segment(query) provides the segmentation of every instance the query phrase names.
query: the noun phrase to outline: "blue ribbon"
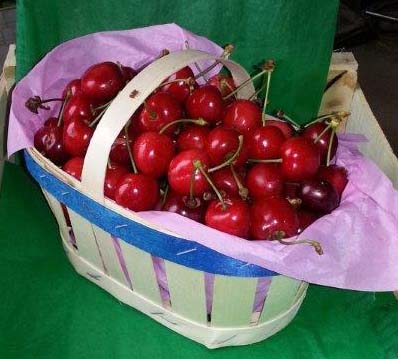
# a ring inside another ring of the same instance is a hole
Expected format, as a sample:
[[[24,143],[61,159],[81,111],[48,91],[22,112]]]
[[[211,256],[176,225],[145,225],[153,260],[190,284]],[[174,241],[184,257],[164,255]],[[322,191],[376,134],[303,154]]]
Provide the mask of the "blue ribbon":
[[[40,186],[62,203],[95,225],[114,236],[153,255],[181,265],[205,272],[224,275],[243,277],[263,277],[274,276],[278,274],[262,267],[244,262],[224,255],[196,242],[185,240],[153,229],[129,219],[107,208],[86,196],[60,180],[48,172],[35,162],[26,150],[25,157],[27,169]]]

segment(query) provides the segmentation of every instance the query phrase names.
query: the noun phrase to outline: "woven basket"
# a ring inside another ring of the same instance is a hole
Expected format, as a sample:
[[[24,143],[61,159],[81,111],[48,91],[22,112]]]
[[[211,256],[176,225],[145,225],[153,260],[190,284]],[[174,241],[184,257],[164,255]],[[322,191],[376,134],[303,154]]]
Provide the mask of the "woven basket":
[[[214,56],[200,51],[186,50],[168,55],[152,63],[141,72],[122,90],[109,107],[98,125],[86,154],[81,183],[61,170],[34,149],[29,149],[25,154],[27,168],[40,185],[51,209],[57,219],[64,248],[70,261],[78,273],[104,289],[121,301],[141,311],[167,327],[210,348],[247,344],[261,341],[282,329],[294,318],[305,296],[307,283],[292,279],[253,265],[236,260],[145,222],[133,212],[122,208],[104,196],[103,187],[107,161],[112,144],[131,116],[151,92],[156,89],[163,80],[184,66],[205,60],[217,60]],[[229,69],[238,85],[249,78],[246,71],[236,63],[221,58],[217,59]],[[158,277],[154,267],[154,260],[163,263],[167,279],[168,298],[161,295]],[[253,306],[259,282],[267,283],[264,304]],[[247,98],[254,92],[253,85],[248,85],[237,94],[241,98]],[[209,283],[214,286],[212,291],[205,290]],[[134,90],[135,96],[129,96]]]

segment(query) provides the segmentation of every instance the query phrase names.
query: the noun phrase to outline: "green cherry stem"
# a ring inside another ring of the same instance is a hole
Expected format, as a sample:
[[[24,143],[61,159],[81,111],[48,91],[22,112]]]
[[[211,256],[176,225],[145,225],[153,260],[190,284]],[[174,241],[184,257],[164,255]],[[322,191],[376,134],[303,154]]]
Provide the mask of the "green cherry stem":
[[[332,126],[332,129],[329,142],[327,154],[326,166],[329,166],[330,164],[331,157],[331,153],[333,142],[335,135],[336,130]]]
[[[232,164],[239,155],[241,151],[243,144],[243,137],[241,134],[238,138],[239,142],[238,148],[237,149],[233,155],[227,160],[219,165],[216,166],[209,169],[208,172],[211,173],[221,169]]]
[[[95,118],[89,125],[90,129],[91,128],[97,124],[99,122],[106,111],[109,105],[108,103],[108,106],[102,109],[100,112]]]
[[[134,174],[137,174],[138,172],[133,156],[133,154],[131,150],[130,141],[128,131],[128,127],[130,123],[129,121],[125,126],[124,129],[126,140],[126,145],[129,157],[133,170]]]
[[[262,122],[263,126],[265,126],[266,120],[266,109],[268,102],[269,93],[270,85],[271,80],[272,70],[268,70],[266,73],[267,75],[266,86],[266,90],[263,107],[262,112]]]
[[[167,184],[163,193],[161,205],[161,207],[162,209],[166,201],[169,190],[169,185]]]
[[[332,128],[332,125],[330,124],[328,124],[326,128],[315,138],[314,143],[317,143],[320,139],[328,130]]]
[[[231,97],[238,93],[242,88],[246,86],[253,81],[259,77],[263,75],[268,71],[264,70],[262,71],[250,78],[245,81],[241,84],[233,91],[223,98],[223,100],[226,100]]]
[[[275,242],[275,240],[284,245],[292,245],[303,244],[307,244],[313,247],[318,254],[318,255],[322,255],[323,254],[323,250],[321,245],[318,241],[305,239],[301,240],[287,241],[283,239],[285,236],[285,232],[283,231],[275,231],[271,236],[270,240]]]
[[[62,123],[63,119],[63,115],[64,113],[65,107],[67,103],[71,97],[71,93],[68,91],[64,99],[59,112],[58,117],[57,127],[60,127]]]
[[[334,112],[322,115],[317,117],[312,121],[303,126],[305,127],[304,128],[308,127],[313,124],[330,118],[337,117],[340,121],[350,115],[350,112],[342,111],[337,111],[339,112]]]
[[[246,200],[248,196],[248,189],[242,185],[241,181],[239,179],[235,170],[234,166],[231,163],[230,167],[234,180],[238,187],[239,194],[243,200]]]
[[[248,162],[251,163],[282,163],[282,159],[281,158],[279,159],[248,159]]]
[[[183,123],[192,123],[201,126],[205,126],[209,124],[202,118],[197,118],[199,119],[180,119],[169,123],[164,126],[159,130],[159,134],[163,134],[168,128],[176,124]]]

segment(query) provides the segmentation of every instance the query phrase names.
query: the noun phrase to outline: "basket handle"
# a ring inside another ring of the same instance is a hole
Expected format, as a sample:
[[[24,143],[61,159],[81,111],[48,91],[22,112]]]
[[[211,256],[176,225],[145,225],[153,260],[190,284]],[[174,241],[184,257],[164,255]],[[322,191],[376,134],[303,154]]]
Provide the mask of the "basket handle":
[[[152,63],[134,77],[119,93],[107,109],[98,125],[90,142],[85,158],[82,173],[82,178],[80,190],[98,202],[104,204],[104,194],[103,189],[105,178],[107,163],[111,147],[120,132],[133,114],[149,95],[168,77],[180,69],[195,62],[199,62],[205,60],[218,60],[230,70],[237,86],[250,78],[245,69],[235,62],[214,56],[205,52],[194,50],[183,50],[172,53],[157,60]],[[254,93],[254,88],[251,82],[239,91],[238,97],[243,98],[247,98]],[[136,95],[130,96],[133,91]]]

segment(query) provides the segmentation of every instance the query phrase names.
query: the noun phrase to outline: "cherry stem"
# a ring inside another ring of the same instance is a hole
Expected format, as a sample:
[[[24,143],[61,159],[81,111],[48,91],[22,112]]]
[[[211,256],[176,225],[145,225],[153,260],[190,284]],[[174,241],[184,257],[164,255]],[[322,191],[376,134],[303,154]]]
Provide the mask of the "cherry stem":
[[[176,124],[183,123],[192,123],[201,126],[205,126],[209,124],[202,118],[197,118],[199,119],[180,119],[169,123],[164,126],[159,130],[159,134],[163,134],[168,128]]]
[[[130,145],[130,141],[128,131],[128,127],[130,123],[129,121],[125,126],[124,129],[126,140],[126,145],[128,152],[129,157],[133,170],[133,171],[136,175],[138,172],[133,156]]]
[[[314,144],[318,142],[325,133],[330,129],[331,129],[332,125],[330,124],[328,124],[326,128],[315,138],[314,143]]]
[[[241,135],[239,135],[238,140],[239,140],[239,144],[237,149],[235,152],[229,159],[222,163],[221,164],[209,169],[208,172],[211,173],[221,169],[232,164],[239,155],[241,151],[243,144],[243,136]]]
[[[278,120],[282,122],[288,122],[292,124],[295,129],[297,129],[301,128],[301,125],[296,122],[290,117],[287,115],[281,110],[279,110],[276,116],[276,120]]]
[[[284,245],[290,245],[303,244],[307,244],[313,247],[315,251],[316,251],[318,255],[322,255],[323,254],[323,250],[321,245],[318,241],[312,240],[302,240],[290,241],[286,241],[281,238],[276,238],[272,240],[276,240],[280,243]]]
[[[226,205],[224,200],[219,191],[209,176],[204,169],[200,161],[201,160],[194,160],[193,163],[195,169],[199,170],[208,182],[216,194],[221,204],[223,209],[226,209]]]
[[[270,86],[272,71],[273,70],[269,70],[265,73],[267,73],[266,90],[263,107],[262,114],[262,122],[263,126],[265,126],[266,120],[266,108],[268,103],[268,99]]]
[[[279,159],[248,159],[248,162],[253,163],[282,163],[282,159],[281,158]]]
[[[331,135],[330,136],[328,149],[327,154],[326,166],[328,167],[330,165],[331,155],[332,146],[335,134],[335,128],[332,127]]]
[[[238,186],[239,194],[243,200],[246,200],[248,196],[248,189],[242,185],[241,181],[239,179],[235,170],[234,166],[231,163],[230,167],[232,174],[237,185]]]
[[[38,114],[38,109],[40,108],[41,109],[48,110],[51,108],[43,105],[46,103],[57,101],[64,101],[64,99],[62,98],[54,98],[43,100],[42,100],[40,96],[32,96],[34,97],[30,97],[25,103],[25,106],[32,112],[36,114]]]
[[[60,127],[62,123],[64,111],[65,107],[71,96],[71,95],[70,91],[68,91],[65,98],[64,99],[58,115],[58,118],[57,127]]]
[[[264,70],[262,71],[250,78],[245,81],[241,84],[233,91],[223,98],[223,100],[227,100],[229,98],[233,96],[237,93],[244,87],[248,85],[248,84],[252,82],[256,79],[261,76],[269,70]]]
[[[162,209],[166,201],[169,190],[169,185],[167,184],[163,193],[162,201],[161,203],[161,207]]]
[[[105,107],[94,119],[89,125],[90,129],[91,128],[97,124],[101,119],[103,115],[106,111],[108,107]]]
[[[158,88],[161,87],[171,84],[181,82],[185,82],[185,84],[190,85],[193,79],[190,77],[183,79],[177,79],[171,80],[167,82],[161,83],[158,87]]]
[[[313,124],[333,117],[337,117],[340,121],[350,115],[350,112],[342,111],[337,111],[339,112],[334,112],[316,117],[314,120],[304,125],[304,128],[308,127]]]
[[[113,99],[108,102],[93,109],[95,111],[101,110],[102,109],[108,107],[113,100]]]
[[[257,98],[257,97],[261,91],[262,92],[264,89],[266,84],[264,83],[266,82],[264,82],[259,89],[252,94],[249,99],[249,100],[253,100],[253,99]]]
[[[194,169],[191,174],[190,180],[190,184],[189,199],[190,202],[194,201],[193,189],[195,177],[195,174],[197,170],[198,169]]]

